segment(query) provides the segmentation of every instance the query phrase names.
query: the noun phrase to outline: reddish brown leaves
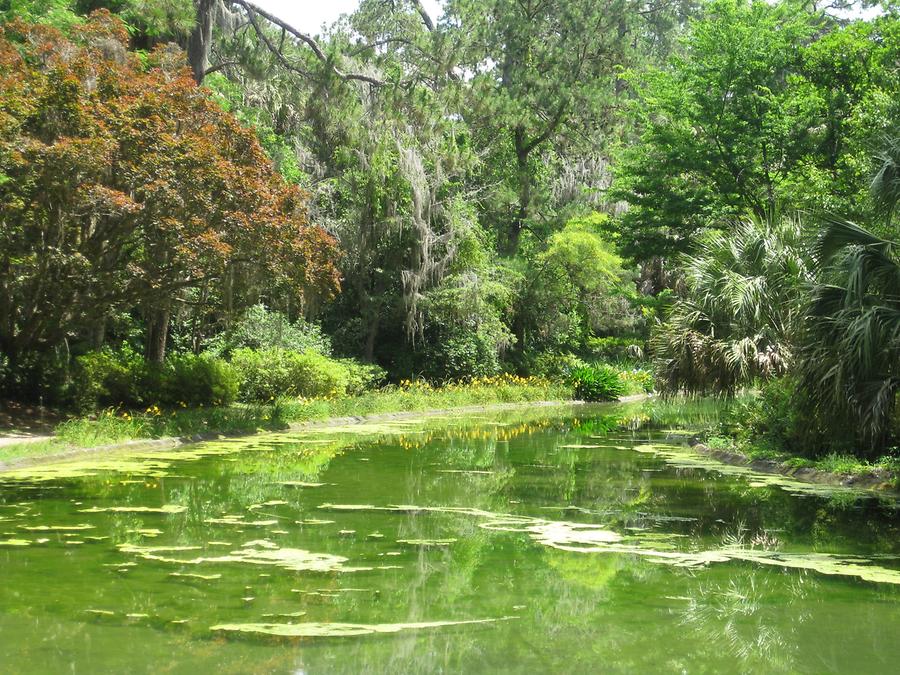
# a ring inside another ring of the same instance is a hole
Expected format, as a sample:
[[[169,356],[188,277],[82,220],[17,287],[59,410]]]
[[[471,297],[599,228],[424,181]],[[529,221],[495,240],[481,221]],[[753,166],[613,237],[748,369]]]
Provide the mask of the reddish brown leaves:
[[[0,316],[0,330],[24,336],[28,331],[20,324],[34,308],[90,301],[94,306],[58,313],[58,322],[65,323],[64,317],[88,317],[139,302],[164,302],[179,289],[220,279],[240,267],[241,273],[264,276],[306,298],[331,297],[338,289],[337,244],[331,236],[307,222],[304,193],[286,184],[275,171],[253,133],[220,108],[167,47],[154,52],[144,63],[125,49],[126,34],[122,23],[107,12],[98,12],[70,40],[52,29],[13,23],[0,28],[0,203],[4,230],[4,263],[10,265],[8,294],[0,303],[15,315]],[[34,339],[48,340],[69,328],[50,323]],[[71,290],[59,289],[46,280],[70,278]],[[96,306],[96,298],[103,298],[107,306]]]

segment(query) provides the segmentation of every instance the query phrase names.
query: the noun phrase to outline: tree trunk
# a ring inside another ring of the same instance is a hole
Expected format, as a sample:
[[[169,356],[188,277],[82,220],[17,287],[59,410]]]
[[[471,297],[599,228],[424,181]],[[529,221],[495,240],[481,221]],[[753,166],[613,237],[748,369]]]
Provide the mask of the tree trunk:
[[[166,347],[169,324],[171,312],[169,307],[153,308],[149,314],[147,336],[147,359],[152,362],[160,364],[164,362],[166,354]]]
[[[201,85],[209,67],[209,56],[212,40],[212,32],[215,9],[215,0],[197,0],[196,24],[188,40],[187,57],[197,85]]]
[[[514,255],[518,252],[520,236],[528,218],[531,199],[532,185],[532,179],[528,164],[529,153],[525,146],[524,132],[518,128],[515,133],[515,141],[517,162],[518,206],[516,215],[510,224],[503,252],[509,255]]]
[[[102,348],[105,341],[106,321],[106,317],[99,318],[91,329],[91,346],[93,350],[98,350]]]
[[[379,332],[380,318],[381,317],[376,313],[370,322],[365,345],[364,358],[367,362],[374,362],[374,353],[375,343]]]

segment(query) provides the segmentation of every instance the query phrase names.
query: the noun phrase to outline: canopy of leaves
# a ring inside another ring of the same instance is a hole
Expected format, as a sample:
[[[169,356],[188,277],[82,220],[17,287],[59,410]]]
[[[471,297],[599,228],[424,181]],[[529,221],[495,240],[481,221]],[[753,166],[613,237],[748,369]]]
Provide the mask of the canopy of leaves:
[[[183,290],[218,280],[259,277],[312,301],[337,291],[336,248],[333,238],[307,222],[304,193],[284,183],[265,156],[253,132],[241,126],[192,81],[179,52],[162,47],[143,61],[127,50],[123,24],[107,12],[98,12],[70,40],[52,29],[12,22],[0,31],[0,233],[0,267],[4,271],[0,299],[0,345],[9,354],[62,340],[123,307],[167,305]]]

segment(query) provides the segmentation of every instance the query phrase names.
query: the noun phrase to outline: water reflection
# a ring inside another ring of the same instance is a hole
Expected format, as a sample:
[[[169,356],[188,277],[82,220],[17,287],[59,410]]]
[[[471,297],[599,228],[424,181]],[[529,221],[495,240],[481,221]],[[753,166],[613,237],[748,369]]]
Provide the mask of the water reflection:
[[[201,444],[183,452],[129,453],[97,462],[83,461],[0,478],[0,539],[26,541],[26,546],[0,546],[6,584],[0,589],[0,658],[16,672],[188,672],[426,672],[763,671],[767,672],[884,671],[900,656],[893,629],[900,624],[900,539],[894,502],[849,492],[807,493],[693,460],[683,444],[694,424],[708,422],[722,411],[717,404],[676,405],[654,402],[649,404],[368,425]],[[267,630],[216,630],[212,627],[267,625]],[[346,624],[376,628],[350,637]]]

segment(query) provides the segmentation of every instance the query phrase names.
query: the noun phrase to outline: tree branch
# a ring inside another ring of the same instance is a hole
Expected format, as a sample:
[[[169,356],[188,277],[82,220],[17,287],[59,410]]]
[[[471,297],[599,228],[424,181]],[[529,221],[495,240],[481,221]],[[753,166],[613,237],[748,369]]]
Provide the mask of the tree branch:
[[[209,75],[219,71],[227,67],[241,65],[235,61],[226,61],[213,66],[206,69],[203,74],[204,78]]]
[[[267,47],[284,67],[307,76],[308,74],[288,62],[281,51],[266,36],[256,20],[256,14],[275,25],[304,43],[310,48],[318,59],[329,66],[336,76],[344,80],[353,80],[366,82],[375,86],[383,86],[385,82],[377,78],[367,75],[355,73],[346,73],[337,68],[328,58],[314,38],[307,34],[300,31],[250,2],[243,0],[230,0],[231,4],[241,6],[246,12],[257,34]]]
[[[420,0],[410,0],[412,4],[421,17],[426,28],[429,32],[433,32],[435,28],[434,22],[421,3]]]

